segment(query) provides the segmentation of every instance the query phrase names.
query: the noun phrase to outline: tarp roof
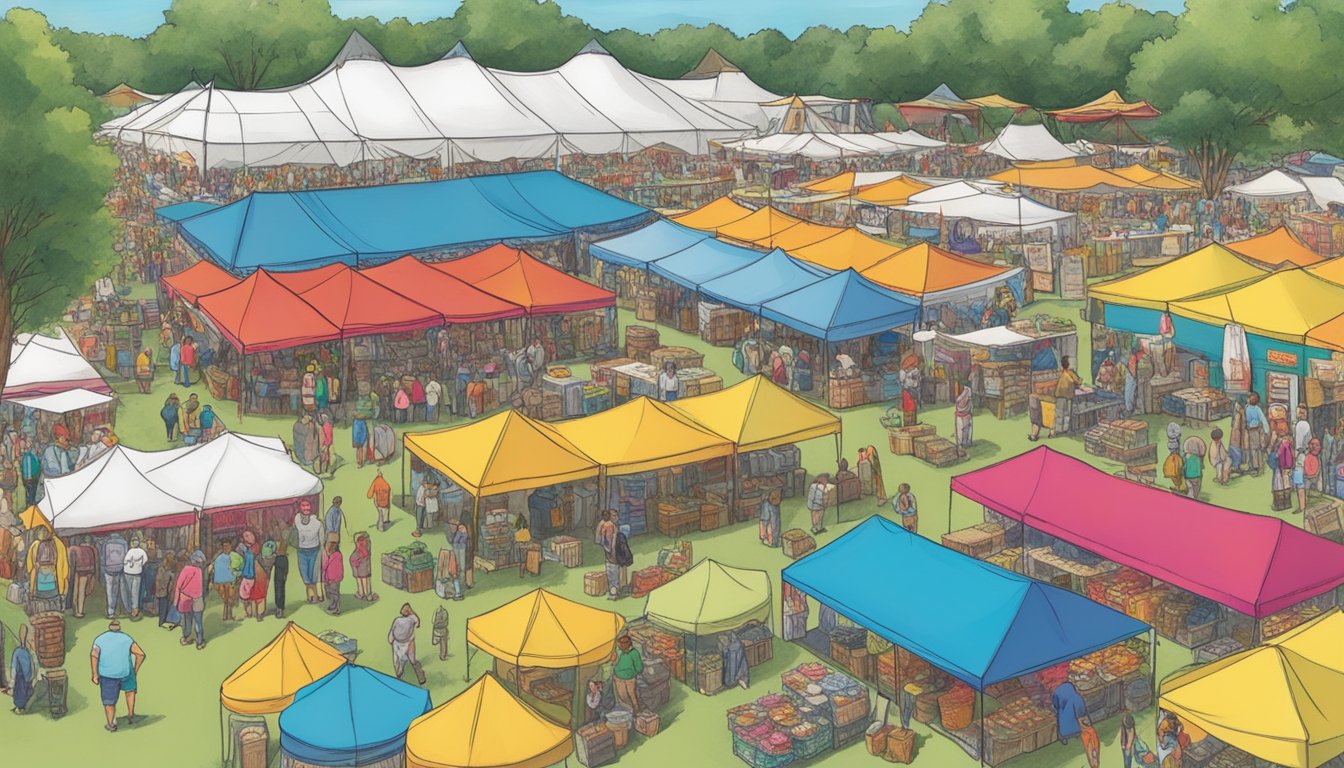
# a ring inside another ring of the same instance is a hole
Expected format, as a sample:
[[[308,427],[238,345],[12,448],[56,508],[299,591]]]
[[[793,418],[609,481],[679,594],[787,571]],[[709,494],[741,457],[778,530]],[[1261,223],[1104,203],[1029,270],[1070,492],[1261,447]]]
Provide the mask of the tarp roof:
[[[873,171],[865,172],[845,171],[828,177],[811,181],[801,185],[801,188],[814,192],[823,193],[847,193],[905,176],[905,171]]]
[[[98,97],[111,107],[118,108],[127,108],[154,101],[163,97],[159,95],[148,94],[132,87],[122,81]]]
[[[921,242],[904,249],[868,267],[858,270],[862,276],[878,284],[910,295],[921,296],[964,287],[984,281],[1007,276],[1017,269],[976,262],[927,243]]]
[[[1031,108],[1028,104],[1017,102],[996,93],[980,97],[965,100],[971,104],[984,108],[999,109],[1012,109],[1018,112]]]
[[[563,668],[580,667],[607,661],[625,622],[619,614],[594,608],[574,602],[542,589],[537,589],[486,613],[468,619],[466,630],[468,643],[496,658],[522,667]]]
[[[256,192],[238,201],[178,221],[179,231],[198,251],[231,272],[244,273],[262,267],[284,270],[297,270],[336,263],[365,267],[407,254],[447,250],[504,240],[555,239],[589,227],[632,224],[649,215],[647,210],[549,170],[442,181],[288,192]]]
[[[607,469],[609,474],[629,474],[690,464],[730,455],[734,449],[732,443],[697,424],[668,405],[645,397],[639,397],[615,408],[578,419],[544,425]]]
[[[746,267],[763,258],[765,254],[747,247],[712,238],[707,238],[673,254],[649,263],[650,271],[685,288],[697,289],[703,284]]]
[[[17,334],[11,346],[9,366],[3,390],[4,399],[29,398],[41,395],[52,395],[79,389],[105,394],[111,393],[111,388],[102,377],[80,353],[63,328],[58,328],[54,337],[37,334]]]
[[[404,434],[406,449],[474,495],[487,496],[598,476],[598,465],[562,437],[518,412],[510,410],[483,419],[437,431]]]
[[[487,673],[458,695],[412,722],[406,734],[406,768],[546,768],[564,761],[573,750],[570,730],[552,722],[513,695],[491,674]]]
[[[847,227],[831,226],[808,221],[804,221],[799,224],[789,228],[772,237],[768,242],[758,244],[764,247],[772,247],[787,251],[791,253],[797,249],[825,241],[847,231]]]
[[[1324,258],[1304,244],[1298,236],[1285,226],[1280,225],[1269,232],[1246,239],[1225,244],[1226,248],[1247,258],[1272,266],[1292,265],[1299,266],[1307,266],[1323,262]]]
[[[291,620],[274,639],[234,670],[221,684],[220,693],[221,704],[230,711],[246,715],[278,714],[292,702],[295,695],[300,689],[346,664],[346,659],[332,647]]]
[[[1134,182],[1146,188],[1160,190],[1183,191],[1193,191],[1201,189],[1199,183],[1193,180],[1164,171],[1153,170],[1141,165],[1134,165],[1116,169],[1112,169],[1112,173]]]
[[[854,195],[854,199],[878,205],[887,206],[903,205],[907,203],[911,195],[930,189],[930,185],[908,176],[901,176],[863,188]]]
[[[754,210],[736,202],[730,197],[725,196],[714,200],[688,212],[670,217],[673,221],[685,227],[711,232],[729,224],[743,219],[752,214]]]
[[[234,286],[200,298],[197,305],[220,332],[242,353],[251,353],[269,351],[336,340],[341,337],[341,330],[311,305],[290,291],[264,270],[258,270]]]
[[[1335,176],[1302,176],[1300,180],[1311,195],[1314,203],[1323,210],[1329,210],[1330,204],[1344,204],[1344,182]]]
[[[987,686],[1083,656],[1147,631],[1147,625],[1079,595],[969,557],[918,536],[881,517],[872,516],[829,544],[783,569],[782,579],[859,625],[940,668],[980,691]],[[918,588],[893,590],[886,587],[899,573],[918,577]],[[868,578],[853,578],[859,572]]]
[[[739,452],[754,451],[840,433],[842,423],[833,413],[809,402],[773,383],[765,375],[756,375],[737,384],[716,392],[676,401],[671,406],[688,418],[717,435],[736,444]]]
[[[1200,295],[1262,277],[1268,272],[1268,267],[1243,258],[1223,245],[1213,243],[1164,264],[1146,269],[1130,276],[1090,285],[1088,290],[1089,298],[1116,304],[1166,311],[1170,302]]]
[[[137,527],[170,527],[192,524],[195,520],[198,507],[192,500],[176,496],[160,487],[145,474],[143,454],[118,444],[73,473],[43,479],[43,496],[37,507],[59,533],[88,533]]]
[[[682,79],[700,79],[714,77],[725,72],[742,72],[739,67],[724,57],[715,49],[710,47],[696,67],[682,75]]]
[[[915,202],[913,197],[910,204],[896,208],[901,211],[924,214],[940,214],[948,218],[965,218],[988,224],[1009,227],[1033,227],[1074,218],[1076,214],[1049,207],[1019,194],[1010,194],[994,192],[982,192],[973,195],[931,202]],[[935,192],[941,189],[936,187],[928,192]]]
[[[872,335],[912,323],[918,315],[918,302],[911,298],[891,291],[868,280],[853,270],[848,269],[817,281],[796,291],[767,302],[761,307],[762,317],[827,341],[840,341]]]
[[[170,452],[163,462],[146,472],[146,477],[157,486],[174,496],[191,502],[196,508],[207,512],[320,494],[323,490],[321,481],[292,460],[283,443],[277,439],[257,437],[230,432],[181,453]]]
[[[758,209],[742,219],[714,228],[716,236],[728,239],[770,247],[774,238],[793,226],[800,224],[803,220],[769,206]]]
[[[972,113],[979,111],[980,107],[962,99],[953,92],[947,84],[943,83],[938,86],[923,98],[907,102],[897,103],[898,110],[909,120],[910,116],[907,112],[916,115],[921,111]]]
[[[354,664],[346,664],[299,690],[279,717],[280,747],[283,753],[297,762],[315,765],[367,765],[403,755],[407,730],[412,721],[430,710],[431,700],[427,690],[385,674]]]
[[[789,249],[790,254],[795,257],[830,270],[837,271],[849,268],[860,271],[892,255],[901,249],[899,245],[886,242],[851,226],[832,237],[798,248]]]
[[[1344,306],[1344,286],[1328,281],[1302,269],[1291,269],[1274,273],[1241,287],[1214,296],[1171,302],[1170,311],[1176,315],[1220,326],[1230,323],[1241,324],[1248,332],[1300,344],[1311,330],[1337,317]]]
[[[1064,167],[1019,168],[1009,169],[989,177],[990,180],[1015,186],[1058,191],[1078,191],[1096,189],[1127,189],[1135,187],[1139,184],[1093,165],[1073,165]]]
[[[909,200],[910,205],[938,202],[977,196],[986,192],[1002,192],[1006,185],[996,182],[981,180],[958,180],[943,184],[939,184],[927,190],[912,194]]]
[[[752,621],[767,623],[771,616],[772,594],[770,576],[764,571],[738,568],[721,564],[711,559],[705,559],[675,579],[648,593],[644,613],[654,624],[677,632],[700,636],[735,630]]]
[[[237,284],[240,279],[210,262],[202,260],[180,272],[163,277],[161,281],[168,290],[169,294],[179,296],[183,301],[194,305],[200,297],[223,290]]]
[[[525,314],[524,308],[443,272],[408,255],[391,262],[361,270],[361,274],[414,302],[437,311],[449,323],[473,323],[521,316]]]
[[[298,294],[301,299],[316,309],[346,337],[390,333],[405,333],[442,325],[445,317],[436,310],[420,304],[377,282],[359,271],[341,265],[334,273]]]
[[[1261,646],[1217,660],[1165,681],[1161,686],[1160,706],[1232,747],[1283,767],[1316,768],[1344,752],[1344,657],[1339,650],[1344,639],[1344,616],[1336,609]],[[1309,648],[1305,654],[1298,646]]]
[[[76,388],[53,394],[28,397],[13,397],[4,399],[8,402],[32,409],[55,414],[63,414],[107,404],[114,399],[114,395],[97,392],[82,388]]]
[[[1265,617],[1344,584],[1344,547],[1275,518],[1229,510],[1110,475],[1086,463],[1041,446],[1029,452],[952,479],[952,491],[1029,526],[1255,618]],[[1084,495],[1090,500],[1084,510],[1075,502]],[[1191,548],[1186,543],[1198,539],[1205,545]],[[1160,528],[1164,536],[1149,535]]]
[[[1161,113],[1144,99],[1134,102],[1126,102],[1116,90],[1111,90],[1103,96],[1079,106],[1061,110],[1048,111],[1045,113],[1060,121],[1080,123],[1100,122],[1118,118],[1130,120],[1157,118]]]
[[[497,244],[478,252],[452,261],[432,263],[433,268],[456,277],[488,293],[523,307],[533,316],[579,312],[615,306],[615,295],[611,292],[572,276],[540,261],[522,250]]]
[[[1281,170],[1274,169],[1252,179],[1227,188],[1227,192],[1248,197],[1266,198],[1299,196],[1309,194],[1306,186],[1295,177]]]
[[[1010,124],[1004,127],[994,139],[978,146],[981,151],[1016,162],[1032,162],[1061,160],[1078,157],[1079,153],[1063,145],[1042,124],[1026,125]]]
[[[685,249],[709,237],[707,233],[663,219],[659,219],[650,225],[626,234],[592,243],[589,249],[590,256],[599,260],[623,266],[643,267],[651,262]]]
[[[919,133],[914,130],[909,129],[902,131],[880,131],[870,134],[878,139],[911,149],[928,149],[948,146],[948,142],[932,138]]]
[[[700,293],[707,299],[745,309],[755,308],[772,299],[785,295],[816,282],[828,273],[818,267],[794,258],[780,250],[776,249],[752,263],[699,286]]]
[[[750,138],[718,142],[725,148],[746,154],[765,156],[801,156],[813,160],[830,160],[851,157],[862,157],[894,154],[911,150],[910,146],[888,142],[871,134],[811,132],[801,133],[777,133],[758,138]]]

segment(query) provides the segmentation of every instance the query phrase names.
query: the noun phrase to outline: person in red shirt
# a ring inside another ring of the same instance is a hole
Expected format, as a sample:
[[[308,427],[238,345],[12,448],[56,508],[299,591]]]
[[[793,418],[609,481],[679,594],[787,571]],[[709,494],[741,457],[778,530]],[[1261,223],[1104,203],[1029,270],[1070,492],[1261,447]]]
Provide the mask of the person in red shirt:
[[[418,377],[411,377],[411,385],[409,394],[412,408],[412,419],[416,421],[424,421],[426,417],[426,406],[427,400],[425,391]]]
[[[180,366],[183,379],[183,383],[186,387],[191,385],[190,373],[192,369],[196,367],[198,363],[198,359],[197,350],[192,337],[189,335],[185,337],[180,349]]]
[[[332,615],[340,615],[340,584],[344,577],[344,562],[338,540],[330,539],[326,543],[326,553],[321,564],[322,579],[329,602],[326,611]]]

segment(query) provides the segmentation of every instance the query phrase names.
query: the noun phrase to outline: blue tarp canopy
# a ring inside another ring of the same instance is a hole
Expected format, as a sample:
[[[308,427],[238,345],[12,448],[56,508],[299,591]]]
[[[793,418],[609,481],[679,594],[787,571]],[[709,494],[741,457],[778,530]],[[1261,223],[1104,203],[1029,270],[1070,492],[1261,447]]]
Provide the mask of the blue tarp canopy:
[[[505,240],[554,239],[581,229],[634,223],[650,215],[646,208],[618,199],[551,170],[443,181],[356,188],[254,193],[240,200],[178,221],[179,231],[186,240],[219,265],[241,275],[262,267],[277,271],[308,269],[334,263],[363,267],[412,253],[442,251]]]
[[[793,292],[767,302],[761,307],[764,318],[827,341],[841,341],[873,335],[914,322],[918,314],[920,304],[916,299],[887,289],[868,280],[850,268],[824,278]]]
[[[161,207],[155,210],[157,216],[171,222],[178,222],[204,212],[213,210],[219,207],[217,204],[199,201],[190,201]]]
[[[1074,593],[960,554],[914,534],[881,517],[873,516],[830,544],[785,568],[782,581],[799,589],[846,618],[936,666],[980,691],[990,685],[1071,660],[1147,632],[1146,624]]]
[[[686,227],[664,219],[659,219],[650,225],[630,233],[592,243],[590,247],[590,256],[601,261],[628,267],[646,267],[650,263],[686,249],[710,237],[708,233]]]
[[[762,252],[711,238],[707,238],[683,250],[650,263],[649,267],[652,272],[685,288],[696,290],[706,283],[729,274],[737,274],[766,257]]]
[[[347,664],[297,691],[292,704],[281,713],[279,720],[281,749],[299,762],[323,766],[354,766],[365,765],[400,755],[404,750],[406,731],[413,720],[431,709],[430,695],[426,690],[361,666]]]
[[[781,250],[775,249],[749,266],[700,285],[701,292],[706,298],[722,303],[754,311],[764,302],[797,290],[816,282],[830,273],[826,270],[791,257]]]

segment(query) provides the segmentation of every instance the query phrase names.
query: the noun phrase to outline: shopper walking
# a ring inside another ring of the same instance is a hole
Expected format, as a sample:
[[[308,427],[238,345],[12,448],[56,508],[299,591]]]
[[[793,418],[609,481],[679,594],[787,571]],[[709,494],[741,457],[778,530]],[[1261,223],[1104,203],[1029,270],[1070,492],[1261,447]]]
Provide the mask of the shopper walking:
[[[344,563],[337,540],[328,540],[326,544],[326,553],[323,558],[322,567],[322,579],[329,603],[325,610],[333,616],[340,615],[340,586],[344,576]]]
[[[633,646],[633,642],[628,634],[623,634],[618,638],[617,647],[610,660],[613,665],[612,677],[617,700],[625,705],[632,712],[639,712],[637,689],[637,678],[642,673],[644,666],[641,652]]]
[[[142,580],[144,568],[148,562],[148,555],[142,547],[139,538],[132,538],[130,545],[123,560],[124,593],[128,600],[128,604],[132,621],[139,621],[140,617]]]
[[[376,527],[378,531],[385,531],[390,524],[390,504],[392,489],[380,470],[378,470],[374,479],[367,490],[367,498],[373,500],[377,517]]]
[[[290,563],[289,558],[289,544],[286,527],[279,520],[273,524],[272,537],[275,547],[275,552],[271,576],[276,619],[284,619],[286,603],[286,585]]]
[[[402,677],[405,667],[409,664],[414,672],[420,685],[425,685],[427,680],[426,676],[416,654],[415,634],[420,626],[420,619],[409,603],[404,603],[400,610],[399,615],[392,623],[388,636],[388,640],[392,651],[395,676],[399,679]]]
[[[181,569],[175,587],[175,597],[176,605],[181,617],[182,633],[181,644],[185,646],[192,644],[193,636],[197,650],[204,649],[206,641],[203,630],[203,615],[205,604],[205,579],[206,557],[203,551],[198,549],[193,552],[188,561]]]
[[[14,705],[12,711],[16,714],[24,714],[35,690],[37,664],[33,653],[29,645],[29,628],[26,624],[20,626],[18,633],[18,643],[9,660],[12,676],[8,690],[12,695]],[[0,667],[4,666],[3,649],[3,642],[0,642]],[[0,628],[1,635],[4,628]]]
[[[354,546],[349,558],[352,576],[356,582],[356,590],[355,595],[357,599],[371,602],[377,599],[377,595],[371,589],[371,539],[366,532],[361,531],[354,536]]]
[[[1268,420],[1260,405],[1260,399],[1257,393],[1251,392],[1248,397],[1244,415],[1247,441],[1246,450],[1246,460],[1250,473],[1256,476],[1260,475],[1263,469],[1266,457],[1266,447],[1269,443],[1270,431]]]
[[[230,542],[223,541],[209,569],[209,576],[214,589],[221,599],[223,606],[222,620],[226,622],[234,620],[233,611],[238,595],[236,582],[237,576],[233,568],[234,553]]]
[[[817,475],[813,483],[808,487],[807,504],[811,519],[811,530],[814,535],[825,532],[824,521],[824,516],[826,505],[826,492],[829,485],[829,474],[822,473]]]
[[[117,731],[116,708],[118,696],[124,694],[127,711],[127,725],[134,725],[138,673],[145,659],[145,654],[133,639],[122,632],[120,623],[112,619],[107,631],[99,635],[93,642],[90,656],[93,684],[100,688],[101,699],[106,717],[105,729],[111,732]]]
[[[306,589],[308,603],[315,603],[319,600],[317,583],[319,575],[318,562],[321,551],[323,538],[323,527],[321,521],[312,514],[311,502],[305,500],[300,502],[300,510],[294,519],[293,526],[296,534],[299,573]]]
[[[101,559],[106,598],[107,619],[115,618],[119,602],[123,610],[129,608],[128,596],[125,594],[123,582],[124,564],[129,545],[119,533],[111,533],[101,544]]]
[[[94,580],[98,574],[98,555],[93,546],[86,544],[78,544],[69,547],[68,554],[71,566],[71,571],[74,575],[71,604],[75,618],[84,618],[86,599]]]

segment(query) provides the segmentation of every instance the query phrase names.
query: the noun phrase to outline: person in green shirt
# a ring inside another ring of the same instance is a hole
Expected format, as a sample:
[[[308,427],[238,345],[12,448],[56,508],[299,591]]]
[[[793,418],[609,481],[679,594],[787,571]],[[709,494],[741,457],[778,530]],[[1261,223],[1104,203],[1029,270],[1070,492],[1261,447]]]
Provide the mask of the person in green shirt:
[[[644,666],[641,652],[635,648],[628,634],[622,634],[617,642],[617,648],[611,659],[613,666],[613,680],[617,699],[628,707],[631,712],[639,712],[637,696],[637,678],[642,673]]]
[[[1184,474],[1189,496],[1195,499],[1199,498],[1202,482],[1204,456],[1206,452],[1206,447],[1202,439],[1196,436],[1192,436],[1185,441]]]

